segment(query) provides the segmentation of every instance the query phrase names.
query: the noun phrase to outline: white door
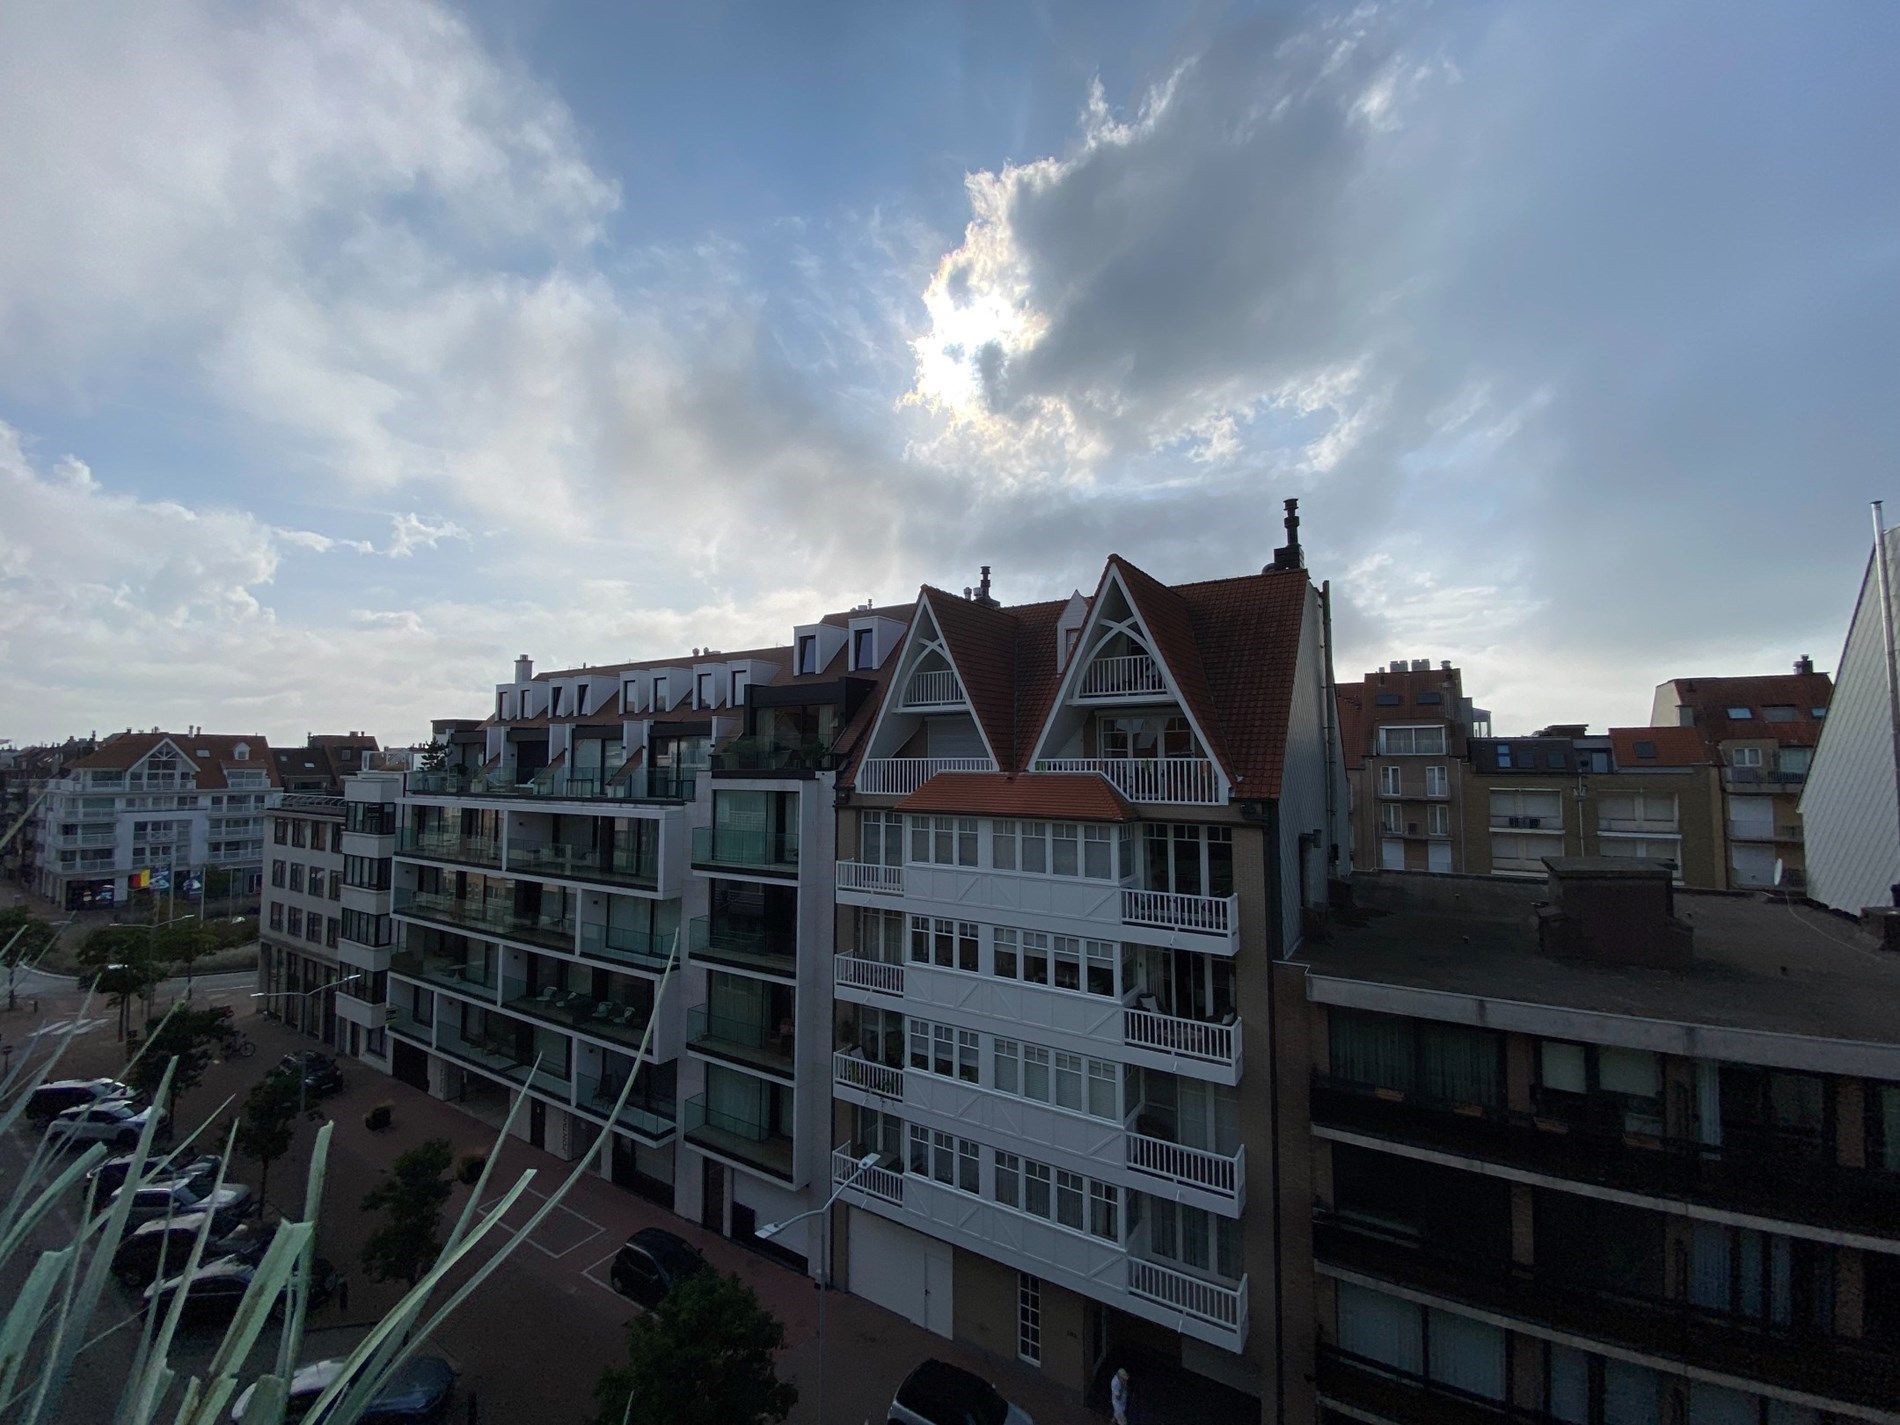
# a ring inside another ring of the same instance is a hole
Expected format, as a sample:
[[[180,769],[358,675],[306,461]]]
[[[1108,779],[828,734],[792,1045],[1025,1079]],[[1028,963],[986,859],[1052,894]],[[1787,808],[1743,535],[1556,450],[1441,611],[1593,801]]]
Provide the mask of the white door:
[[[850,1210],[850,1235],[848,1290],[948,1339],[953,1333],[952,1248],[948,1245],[855,1207]]]
[[[1428,872],[1449,873],[1452,869],[1451,844],[1447,841],[1434,840],[1428,843]]]
[[[1775,848],[1771,845],[1737,843],[1731,846],[1732,881],[1737,887],[1773,886],[1776,858]]]
[[[1383,869],[1392,870],[1404,870],[1404,844],[1402,840],[1394,838],[1387,838],[1381,840],[1381,864]]]

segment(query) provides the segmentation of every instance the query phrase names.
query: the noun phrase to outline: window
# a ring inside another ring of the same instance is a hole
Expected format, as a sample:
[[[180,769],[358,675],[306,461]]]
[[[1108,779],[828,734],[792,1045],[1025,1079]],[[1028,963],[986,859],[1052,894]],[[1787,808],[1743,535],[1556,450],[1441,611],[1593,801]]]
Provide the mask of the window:
[[[1662,1075],[1660,1059],[1655,1052],[1610,1046],[1581,1044],[1546,1039],[1539,1042],[1537,1104],[1540,1111],[1578,1125],[1620,1132],[1659,1134],[1662,1130]]]
[[[1761,710],[1765,721],[1777,723],[1790,723],[1799,720],[1799,713],[1797,707],[1786,705],[1768,705]]]
[[[860,859],[869,865],[898,866],[903,864],[903,816],[897,812],[866,811],[860,814]]]
[[[308,894],[315,898],[322,898],[325,893],[325,870],[319,867],[309,867],[308,872]]]
[[[967,817],[935,817],[913,816],[910,820],[910,860],[914,863],[974,867],[978,864],[976,819]]]
[[[291,845],[295,847],[304,847],[306,843],[306,824],[300,821],[291,821]]]
[[[911,1125],[909,1171],[915,1175],[929,1178],[958,1190],[975,1195],[980,1194],[980,1146],[973,1141]]]
[[[1018,1359],[1032,1365],[1040,1365],[1041,1307],[1040,1279],[1027,1273],[1018,1272]]]
[[[1378,729],[1378,750],[1381,755],[1392,756],[1415,755],[1446,755],[1445,728],[1441,725],[1418,726],[1389,726]]]
[[[345,807],[345,829],[350,832],[363,834],[384,836],[393,834],[395,827],[395,806],[385,803],[351,802]]]
[[[1006,820],[995,821],[992,830],[992,865],[997,869],[1105,880],[1114,879],[1112,831],[1103,825]]]
[[[275,844],[282,845],[287,844],[288,836],[288,820],[284,818],[273,818],[273,837]],[[221,800],[214,797],[214,801]]]
[[[1424,1379],[1471,1396],[1498,1401],[1506,1399],[1506,1336],[1501,1328],[1442,1310],[1425,1307],[1349,1281],[1339,1284],[1335,1334],[1341,1349],[1351,1355],[1372,1361],[1404,1376]],[[1620,1418],[1605,1415],[1605,1425]]]
[[[1726,709],[1726,716],[1732,720],[1751,720],[1753,716],[1752,710],[1747,707],[1730,707]]]
[[[1106,759],[1192,758],[1200,755],[1193,738],[1192,728],[1185,717],[1177,715],[1158,715],[1145,717],[1131,716],[1103,717],[1099,724],[1100,755]]]
[[[340,923],[337,917],[326,917],[326,947],[333,949],[337,947],[339,936]]]
[[[1388,797],[1398,797],[1402,795],[1401,767],[1394,765],[1385,765],[1380,767],[1380,795]]]
[[[390,916],[377,915],[345,908],[342,912],[342,936],[353,943],[374,947],[388,946],[392,941]]]
[[[979,1082],[979,1037],[976,1032],[912,1018],[909,1022],[910,1068],[974,1084]]]
[[[273,887],[281,888],[285,887],[287,878],[287,866],[285,862],[280,860],[273,860],[271,870],[271,883]]]
[[[1804,747],[1784,747],[1778,750],[1777,760],[1778,770],[1785,776],[1805,776],[1811,768],[1813,749]]]
[[[281,903],[273,902],[269,908],[269,929],[281,931],[284,925],[284,907]]]
[[[911,961],[975,973],[979,968],[979,933],[977,924],[946,919],[916,916],[911,919]]]
[[[286,909],[286,933],[293,938],[301,938],[303,931],[303,912],[299,907],[291,906]]]
[[[1449,807],[1445,805],[1431,805],[1426,808],[1428,834],[1435,837],[1448,837],[1450,833],[1450,814]]]
[[[388,889],[391,883],[392,862],[381,858],[345,855],[342,874],[344,883],[354,888],[375,890]]]
[[[310,849],[317,851],[325,850],[327,827],[322,823],[312,823],[309,828],[310,842]]]
[[[1405,828],[1404,809],[1400,806],[1393,804],[1387,804],[1380,807],[1380,816],[1382,831],[1393,834],[1403,834]]]
[[[1800,1241],[1781,1235],[1698,1220],[1691,1227],[1688,1295],[1691,1302],[1718,1314],[1739,1317],[1780,1327],[1798,1327],[1823,1332],[1833,1329],[1835,1259],[1827,1244]]]
[[[854,670],[867,670],[875,667],[874,645],[875,629],[870,627],[863,627],[852,630],[852,656],[851,665]]]
[[[302,864],[292,864],[289,868],[289,883],[288,888],[293,892],[301,894],[304,890],[305,868]]]
[[[800,635],[797,639],[797,672],[801,674],[814,674],[819,671],[817,661],[817,639],[815,635]]]
[[[1379,1013],[1335,1008],[1330,1012],[1328,1043],[1332,1077],[1360,1087],[1415,1093],[1432,1100],[1497,1107],[1502,1104],[1502,1037],[1492,1030]]]
[[[1081,1113],[1110,1122],[1119,1122],[1119,1073],[1115,1063],[999,1037],[992,1044],[992,1087],[998,1092]]]
[[[748,670],[738,669],[731,672],[731,705],[735,707],[743,707],[746,702],[746,690],[749,680]]]
[[[669,710],[670,706],[667,697],[667,677],[663,675],[656,675],[652,681],[652,705],[651,710],[656,712]]]
[[[1202,1209],[1150,1196],[1145,1200],[1153,1215],[1149,1228],[1151,1252],[1159,1258],[1237,1282],[1242,1273],[1238,1222],[1218,1217]]]
[[[1763,750],[1759,747],[1737,747],[1731,750],[1730,761],[1732,766],[1738,768],[1760,768],[1763,764]]]
[[[713,707],[713,674],[709,672],[699,672],[697,676],[695,691],[695,707],[702,709]]]
[[[892,964],[901,963],[903,956],[905,916],[900,912],[860,908],[858,914],[857,955],[861,958]]]
[[[1426,796],[1440,799],[1449,795],[1448,768],[1441,764],[1429,764],[1425,769]]]

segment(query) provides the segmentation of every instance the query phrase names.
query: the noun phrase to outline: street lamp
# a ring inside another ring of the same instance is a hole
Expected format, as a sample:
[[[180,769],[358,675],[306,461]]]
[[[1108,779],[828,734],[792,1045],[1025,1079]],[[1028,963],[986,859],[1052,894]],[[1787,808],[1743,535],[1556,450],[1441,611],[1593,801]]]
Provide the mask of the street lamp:
[[[820,1207],[756,1229],[755,1235],[762,1240],[770,1240],[795,1223],[814,1216],[821,1217],[820,1249],[821,1263],[818,1340],[817,1421],[824,1421],[825,1369],[825,1325],[826,1301],[830,1284],[830,1260],[828,1235],[829,1211],[839,1196],[867,1170],[877,1165],[879,1154],[869,1153],[859,1158],[850,1173],[835,1186],[831,1194]]]
[[[309,990],[294,992],[284,991],[252,992],[248,997],[265,999],[278,998],[306,998],[339,989],[344,985],[366,978],[360,971]],[[305,1112],[307,1093],[307,1070],[301,1060],[298,1074],[299,1100],[299,1117]]]

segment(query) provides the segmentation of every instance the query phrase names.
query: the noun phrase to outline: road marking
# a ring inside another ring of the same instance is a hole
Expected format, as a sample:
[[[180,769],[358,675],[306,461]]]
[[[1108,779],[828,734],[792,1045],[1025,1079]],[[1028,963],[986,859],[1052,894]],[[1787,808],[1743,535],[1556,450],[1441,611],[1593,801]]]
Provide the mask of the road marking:
[[[549,1258],[557,1260],[585,1246],[604,1233],[605,1229],[601,1224],[564,1204],[560,1204],[538,1227],[536,1231],[546,1231],[558,1226],[558,1214],[564,1214],[592,1229],[584,1236],[557,1251],[544,1245],[532,1236],[528,1237],[528,1244]],[[522,1196],[532,1196],[546,1203],[548,1194],[529,1186]],[[512,1235],[519,1230],[504,1220],[497,1224]],[[490,1211],[500,1198],[482,1204],[483,1212]]]
[[[86,1017],[72,1020],[63,1019],[51,1021],[23,1036],[28,1039],[35,1039],[46,1035],[71,1033],[75,1037],[84,1035],[108,1023],[106,1019]]]

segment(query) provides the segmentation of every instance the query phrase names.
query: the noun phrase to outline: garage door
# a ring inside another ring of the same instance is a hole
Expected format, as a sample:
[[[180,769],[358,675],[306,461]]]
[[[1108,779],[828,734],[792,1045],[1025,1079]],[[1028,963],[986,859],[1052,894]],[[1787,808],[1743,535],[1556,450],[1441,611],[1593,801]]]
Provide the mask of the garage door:
[[[943,1337],[952,1335],[952,1247],[856,1207],[850,1211],[849,1290]]]

